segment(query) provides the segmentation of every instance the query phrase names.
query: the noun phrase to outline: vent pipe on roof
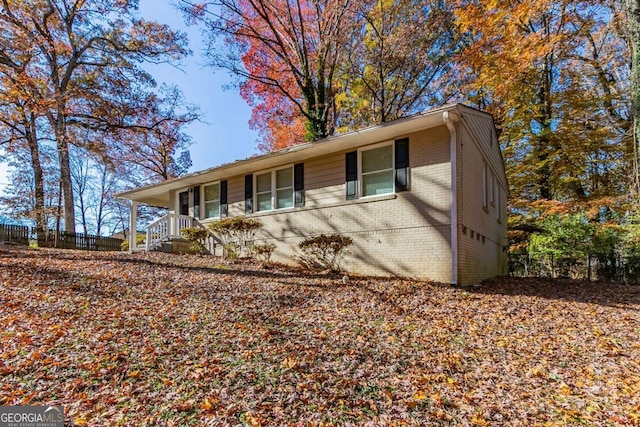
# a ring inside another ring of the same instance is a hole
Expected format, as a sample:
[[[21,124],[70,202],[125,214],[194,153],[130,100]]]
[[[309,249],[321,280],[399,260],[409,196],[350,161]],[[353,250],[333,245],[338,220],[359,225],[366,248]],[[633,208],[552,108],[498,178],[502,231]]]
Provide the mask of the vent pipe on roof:
[[[458,225],[457,192],[457,135],[455,127],[450,116],[449,111],[443,111],[443,120],[449,130],[450,136],[450,156],[451,178],[451,209],[450,213],[451,223],[451,244],[452,266],[451,285],[458,285],[458,235],[457,231]]]

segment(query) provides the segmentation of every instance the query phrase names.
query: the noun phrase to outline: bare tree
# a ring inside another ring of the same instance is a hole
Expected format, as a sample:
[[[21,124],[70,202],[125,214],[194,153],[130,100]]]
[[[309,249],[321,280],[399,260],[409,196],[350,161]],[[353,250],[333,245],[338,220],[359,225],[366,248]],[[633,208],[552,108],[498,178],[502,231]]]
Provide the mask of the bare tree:
[[[0,27],[5,41],[0,46],[0,67],[25,85],[40,114],[47,118],[56,140],[65,211],[65,230],[75,230],[74,201],[69,148],[73,141],[68,128],[70,118],[88,115],[109,115],[109,111],[86,111],[86,107],[93,105],[85,95],[108,95],[111,90],[124,90],[99,85],[114,79],[102,79],[102,75],[119,73],[123,78],[117,81],[133,92],[132,82],[152,83],[152,79],[138,67],[137,62],[177,60],[187,53],[184,36],[169,30],[167,26],[138,19],[134,13],[136,3],[113,0],[35,0],[28,2],[13,2],[2,0],[0,11]],[[90,86],[95,90],[86,91]]]

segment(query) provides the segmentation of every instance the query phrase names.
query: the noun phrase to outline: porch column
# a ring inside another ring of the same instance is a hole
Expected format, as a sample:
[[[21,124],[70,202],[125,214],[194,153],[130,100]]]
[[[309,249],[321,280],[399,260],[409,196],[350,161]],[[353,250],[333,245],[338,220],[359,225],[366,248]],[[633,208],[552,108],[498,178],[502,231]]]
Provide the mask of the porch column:
[[[171,213],[169,213],[168,215],[167,213],[168,228],[167,226],[168,232],[168,236],[165,237],[173,237],[175,234],[177,218],[177,215],[175,215]]]
[[[138,203],[132,200],[130,208],[130,225],[129,229],[130,233],[129,238],[129,252],[133,252],[136,247],[137,227],[136,228],[137,218],[137,207]]]

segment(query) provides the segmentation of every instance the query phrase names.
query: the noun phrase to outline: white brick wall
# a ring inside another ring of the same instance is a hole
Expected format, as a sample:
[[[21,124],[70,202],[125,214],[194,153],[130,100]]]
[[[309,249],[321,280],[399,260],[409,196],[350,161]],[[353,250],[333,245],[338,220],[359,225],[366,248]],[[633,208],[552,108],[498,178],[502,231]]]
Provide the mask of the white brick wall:
[[[258,242],[276,243],[275,261],[296,264],[301,254],[297,244],[306,237],[321,234],[337,233],[353,237],[354,243],[344,263],[348,271],[361,274],[415,277],[450,283],[452,275],[450,218],[451,198],[449,148],[450,133],[445,125],[408,135],[397,135],[396,138],[409,137],[410,157],[410,191],[368,199],[345,201],[345,151],[305,161],[305,207],[257,213],[249,215],[265,224],[257,236]],[[459,122],[456,126],[460,143],[458,151],[459,215],[457,223],[459,247],[459,284],[474,284],[485,278],[506,272],[506,254],[501,250],[506,242],[506,192],[502,193],[500,206],[490,208],[488,213],[482,209],[482,155]],[[229,216],[244,215],[244,176],[228,177]],[[503,224],[496,222],[495,208],[503,209]]]
[[[408,135],[410,141],[411,191],[369,199],[345,201],[345,151],[305,162],[305,207],[292,209],[256,213],[249,215],[265,224],[257,236],[258,241],[276,243],[275,260],[288,263],[297,263],[301,253],[297,244],[306,237],[321,234],[337,233],[353,237],[354,243],[344,265],[348,271],[361,274],[390,275],[426,278],[443,282],[451,281],[450,217],[450,168],[448,156],[448,131],[444,125],[437,128]],[[244,176],[228,178],[229,216],[244,215]]]
[[[463,142],[460,149],[458,167],[461,179],[461,197],[459,201],[459,210],[461,214],[459,229],[459,280],[465,284],[475,284],[486,278],[507,274],[507,253],[503,250],[507,245],[506,210],[506,203],[507,195],[505,189],[501,189],[500,203],[487,203],[487,210],[483,209],[483,168],[486,163],[489,171],[499,175],[502,170],[495,170],[497,162],[502,161],[495,142],[492,147],[491,158],[486,158],[465,128],[460,126],[460,133]],[[497,209],[501,209],[501,222],[497,221]],[[490,127],[480,134],[489,134]]]

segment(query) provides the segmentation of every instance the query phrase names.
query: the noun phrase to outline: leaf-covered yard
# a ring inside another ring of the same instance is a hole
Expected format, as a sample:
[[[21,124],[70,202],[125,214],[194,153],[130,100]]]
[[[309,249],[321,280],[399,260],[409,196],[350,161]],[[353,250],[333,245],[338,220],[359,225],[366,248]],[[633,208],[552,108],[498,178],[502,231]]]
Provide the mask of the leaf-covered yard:
[[[97,253],[0,247],[0,405],[39,404],[64,404],[69,425],[343,425],[639,425],[640,417],[640,287],[509,278],[494,279],[473,291],[422,282],[352,277],[345,285],[340,278],[281,268],[264,269],[251,265],[225,265],[215,258],[152,254]]]

